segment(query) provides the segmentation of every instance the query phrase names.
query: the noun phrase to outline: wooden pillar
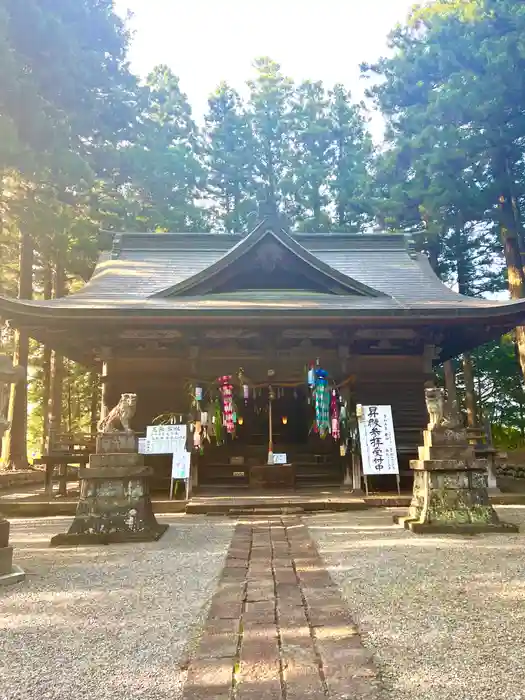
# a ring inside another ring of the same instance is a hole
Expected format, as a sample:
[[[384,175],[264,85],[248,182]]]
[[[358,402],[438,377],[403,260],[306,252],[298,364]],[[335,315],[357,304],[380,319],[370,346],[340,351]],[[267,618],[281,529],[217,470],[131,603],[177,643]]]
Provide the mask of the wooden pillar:
[[[100,416],[100,420],[106,417],[111,409],[109,396],[110,390],[109,381],[109,377],[111,362],[111,350],[108,348],[103,348],[101,352],[100,357],[102,363],[101,372],[101,393]]]
[[[440,349],[436,345],[432,344],[426,344],[424,347],[422,359],[423,365],[424,380],[433,380],[435,376],[434,371],[434,361],[439,360]]]
[[[449,360],[444,363],[444,368],[445,386],[447,393],[448,398],[451,403],[456,405],[459,409],[458,403],[455,376],[455,368],[453,360]]]
[[[473,428],[477,426],[477,410],[474,380],[474,373],[472,359],[470,353],[465,353],[463,356],[463,370],[464,374],[467,417],[467,426]]]
[[[350,454],[346,453],[345,460],[345,474],[343,482],[344,486],[351,486],[353,492],[361,493],[361,464],[357,453],[355,450]],[[345,345],[338,346],[338,353],[342,375],[345,379],[348,373],[350,354],[349,348]],[[342,395],[347,404],[348,409],[350,410],[351,397],[350,394],[350,388],[347,384],[342,390]]]

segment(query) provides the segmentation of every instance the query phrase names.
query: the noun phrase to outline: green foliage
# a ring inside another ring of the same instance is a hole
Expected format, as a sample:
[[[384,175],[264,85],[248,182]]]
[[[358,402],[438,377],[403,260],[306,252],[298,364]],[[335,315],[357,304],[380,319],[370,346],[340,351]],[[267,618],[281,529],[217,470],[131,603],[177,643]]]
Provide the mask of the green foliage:
[[[205,121],[206,165],[208,169],[208,188],[215,203],[215,226],[230,232],[247,230],[253,221],[256,208],[252,169],[254,142],[251,126],[246,109],[238,93],[223,82],[208,100],[209,108]]]

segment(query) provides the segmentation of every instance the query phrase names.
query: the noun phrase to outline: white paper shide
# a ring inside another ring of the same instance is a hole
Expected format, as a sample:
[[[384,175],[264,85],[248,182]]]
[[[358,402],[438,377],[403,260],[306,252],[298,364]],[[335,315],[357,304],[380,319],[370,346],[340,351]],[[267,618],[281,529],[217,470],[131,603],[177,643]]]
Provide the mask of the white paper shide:
[[[363,475],[370,475],[399,474],[399,470],[392,415],[391,406],[387,405],[361,406],[361,414],[359,418],[359,430]]]

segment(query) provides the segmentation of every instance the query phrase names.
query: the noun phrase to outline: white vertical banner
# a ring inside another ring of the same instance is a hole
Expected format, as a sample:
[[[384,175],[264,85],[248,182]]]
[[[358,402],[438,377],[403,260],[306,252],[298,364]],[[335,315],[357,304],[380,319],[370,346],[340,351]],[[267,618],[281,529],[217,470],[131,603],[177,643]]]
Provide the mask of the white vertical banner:
[[[399,469],[393,424],[391,405],[374,405],[372,406],[361,406],[362,413],[358,420],[361,451],[363,475],[399,475]]]
[[[173,497],[173,491],[174,481],[184,480],[186,491],[186,500],[189,500],[189,497],[191,489],[190,478],[191,480],[191,453],[186,451],[182,452],[173,453],[172,460],[172,468],[170,482],[170,501]]]

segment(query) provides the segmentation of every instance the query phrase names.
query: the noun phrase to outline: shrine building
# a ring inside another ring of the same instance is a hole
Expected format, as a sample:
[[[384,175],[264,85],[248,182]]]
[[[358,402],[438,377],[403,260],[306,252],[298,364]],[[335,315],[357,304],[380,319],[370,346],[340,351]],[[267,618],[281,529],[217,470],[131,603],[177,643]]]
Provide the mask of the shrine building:
[[[398,457],[402,474],[416,454],[427,419],[423,388],[437,364],[503,335],[525,319],[525,301],[493,301],[463,296],[446,287],[433,272],[426,257],[416,252],[402,234],[288,233],[273,218],[265,218],[248,234],[204,233],[118,233],[101,235],[103,249],[91,279],[80,291],[60,299],[31,301],[0,298],[0,315],[61,354],[101,373],[103,412],[115,405],[122,393],[137,393],[137,411],[132,423],[139,433],[155,421],[200,423],[200,410],[210,423],[194,446],[197,465],[193,481],[200,486],[247,486],[249,465],[266,462],[270,420],[274,453],[284,453],[295,466],[296,486],[343,484],[356,438],[354,417],[357,405],[391,405]],[[322,369],[330,390],[348,415],[343,438],[329,421],[324,432],[312,401],[306,374],[313,367]],[[231,377],[232,403],[228,417],[217,411],[218,377]],[[151,457],[160,476],[170,469],[167,458]],[[355,487],[359,478],[354,469],[353,480]]]

